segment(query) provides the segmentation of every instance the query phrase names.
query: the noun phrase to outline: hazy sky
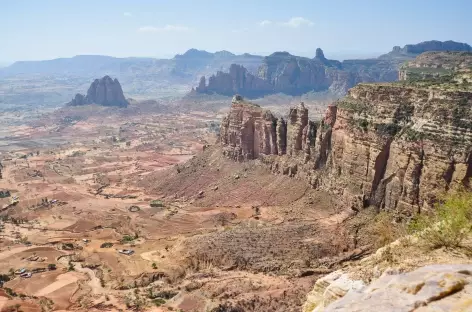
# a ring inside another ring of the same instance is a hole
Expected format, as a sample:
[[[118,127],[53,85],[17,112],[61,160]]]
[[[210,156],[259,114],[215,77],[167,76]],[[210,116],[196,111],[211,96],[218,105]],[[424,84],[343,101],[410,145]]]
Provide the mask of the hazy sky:
[[[122,57],[133,56],[170,57],[191,48],[205,49],[212,52],[225,49],[239,54],[244,52],[266,54],[281,50],[312,57],[316,48],[321,47],[328,58],[370,56],[389,51],[394,46],[434,39],[441,40],[455,40],[472,44],[472,0],[245,0],[98,0],[0,0],[0,36],[2,44],[0,51],[0,62],[68,57],[81,54],[98,54]]]

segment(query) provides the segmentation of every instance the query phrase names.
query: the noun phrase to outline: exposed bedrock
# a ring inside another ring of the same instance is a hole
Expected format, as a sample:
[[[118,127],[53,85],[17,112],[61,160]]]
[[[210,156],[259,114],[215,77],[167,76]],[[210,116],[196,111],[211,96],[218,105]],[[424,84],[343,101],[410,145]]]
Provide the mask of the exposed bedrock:
[[[234,98],[229,115],[224,119],[221,128],[220,141],[227,156],[238,161],[259,159],[270,167],[274,173],[284,174],[305,179],[314,187],[328,190],[344,199],[355,209],[371,204],[381,209],[396,210],[400,213],[407,214],[431,207],[439,194],[462,185],[468,187],[472,171],[471,145],[472,141],[472,92],[453,90],[426,89],[400,84],[361,84],[351,89],[346,97],[328,107],[324,118],[319,121],[308,120],[308,111],[302,103],[290,110],[288,120],[277,119],[270,112],[239,97]]]

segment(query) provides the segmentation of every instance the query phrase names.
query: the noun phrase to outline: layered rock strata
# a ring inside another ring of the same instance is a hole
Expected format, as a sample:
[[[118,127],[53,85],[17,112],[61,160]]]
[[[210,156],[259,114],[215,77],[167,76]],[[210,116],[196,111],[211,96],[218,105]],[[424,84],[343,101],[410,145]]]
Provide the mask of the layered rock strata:
[[[468,187],[472,171],[472,110],[472,92],[460,90],[450,90],[419,88],[398,83],[394,84],[359,85],[351,89],[348,95],[328,108],[324,119],[320,121],[309,121],[307,109],[302,104],[290,110],[288,121],[275,118],[270,112],[236,97],[233,102],[230,112],[221,125],[220,139],[226,155],[238,161],[258,158],[268,165],[274,173],[286,174],[306,179],[313,187],[326,189],[347,200],[354,210],[370,204],[383,209],[390,209],[406,214],[431,207],[440,193],[461,185]]]

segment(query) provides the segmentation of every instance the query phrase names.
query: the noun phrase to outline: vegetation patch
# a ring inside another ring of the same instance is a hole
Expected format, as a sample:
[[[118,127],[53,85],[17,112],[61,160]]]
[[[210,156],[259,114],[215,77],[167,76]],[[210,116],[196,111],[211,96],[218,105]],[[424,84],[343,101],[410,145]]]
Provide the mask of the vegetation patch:
[[[412,233],[420,238],[429,248],[434,249],[444,247],[449,248],[460,247],[465,238],[472,233],[472,192],[457,191],[444,197],[436,206],[434,212],[427,214],[421,214],[417,215],[408,228]]]
[[[345,98],[340,100],[337,103],[338,108],[345,110],[347,110],[354,113],[362,114],[366,114],[370,112],[371,112],[371,106],[363,102],[348,98]]]
[[[100,246],[100,248],[111,248],[113,245],[113,243],[109,242],[104,242],[106,243],[102,243]]]
[[[396,123],[376,123],[378,124],[374,124],[374,128],[379,136],[391,137],[396,135],[402,127]]]
[[[404,129],[403,136],[406,141],[420,141],[424,139],[425,137],[425,133],[423,132],[421,132],[411,128],[412,127],[408,127]]]

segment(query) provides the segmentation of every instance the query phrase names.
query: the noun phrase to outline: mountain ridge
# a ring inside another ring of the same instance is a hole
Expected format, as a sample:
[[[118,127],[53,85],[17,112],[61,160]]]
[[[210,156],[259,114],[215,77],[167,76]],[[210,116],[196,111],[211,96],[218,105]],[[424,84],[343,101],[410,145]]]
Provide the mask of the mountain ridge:
[[[17,61],[7,66],[3,67],[1,71],[5,73],[16,73],[20,70],[25,71],[22,73],[28,73],[28,68],[24,67],[31,66],[36,67],[40,64],[63,63],[59,65],[73,66],[74,61],[86,61],[94,63],[99,61],[104,62],[116,62],[118,63],[130,61],[140,61],[164,63],[179,60],[197,58],[204,58],[211,59],[216,57],[222,59],[228,59],[234,57],[239,57],[262,58],[265,56],[250,53],[236,54],[226,50],[212,52],[191,48],[186,51],[182,54],[177,54],[172,58],[136,57],[118,57],[103,55],[94,55],[87,54],[70,57],[64,57],[46,60],[30,61]],[[412,54],[420,54],[427,51],[443,51],[447,50],[460,51],[472,51],[472,47],[468,44],[450,40],[444,41],[431,40],[422,42],[415,44],[407,44],[402,48],[399,46],[394,46],[391,52],[381,55],[377,58],[368,58],[348,59],[341,61],[366,60],[371,60],[385,58],[394,54],[398,54],[402,56],[413,58]],[[321,49],[317,48],[313,59],[323,59],[324,55]],[[296,57],[303,58],[305,57],[293,55],[288,52],[277,51],[264,57],[276,56],[279,54],[288,54]],[[29,73],[35,72],[34,68],[29,68]],[[82,71],[86,70],[82,65],[79,69]],[[46,73],[52,73],[53,71],[47,69]],[[342,62],[336,60],[330,61]]]
[[[200,93],[214,93],[228,95],[239,93],[247,97],[260,96],[279,92],[291,95],[301,95],[308,92],[328,91],[337,95],[344,95],[352,87],[361,82],[389,82],[398,80],[398,71],[402,63],[415,58],[421,52],[450,50],[467,52],[472,50],[469,44],[450,41],[443,42],[434,40],[422,42],[414,45],[406,45],[402,48],[394,47],[391,52],[374,59],[337,61],[327,59],[322,49],[318,48],[313,59],[293,55],[285,51],[275,52],[265,57],[256,74],[246,70],[244,66],[237,68],[231,67],[229,73],[219,71],[208,78],[208,86],[202,85],[202,78],[196,91]]]

